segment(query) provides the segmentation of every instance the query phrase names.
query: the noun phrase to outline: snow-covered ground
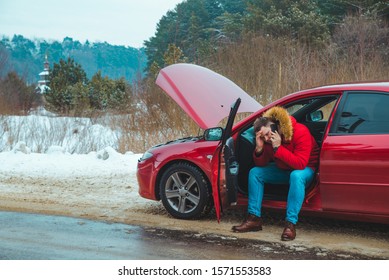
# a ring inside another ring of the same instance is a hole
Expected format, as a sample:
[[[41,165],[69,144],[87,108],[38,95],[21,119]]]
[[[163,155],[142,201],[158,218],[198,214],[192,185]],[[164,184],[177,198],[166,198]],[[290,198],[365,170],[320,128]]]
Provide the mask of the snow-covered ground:
[[[91,152],[87,154],[71,154],[66,152],[60,147],[52,145],[46,153],[34,153],[28,152],[29,148],[23,142],[19,142],[12,151],[0,153],[0,172],[11,174],[15,176],[25,175],[31,177],[56,177],[60,178],[64,177],[85,176],[92,177],[98,174],[111,174],[126,173],[130,175],[136,171],[137,160],[141,157],[141,154],[135,154],[131,152],[124,154],[120,154],[110,147],[105,148],[97,152]]]
[[[135,173],[137,162],[141,155],[129,151],[124,154],[117,152],[119,131],[113,131],[107,126],[93,123],[90,119],[82,118],[57,117],[46,111],[42,110],[37,113],[27,116],[0,116],[0,181],[11,178],[48,178],[59,181],[74,178],[88,178],[91,185],[97,184],[101,178],[125,178],[127,185],[134,186],[127,189],[129,197],[138,203],[146,202],[146,200],[139,197]],[[3,191],[6,185],[2,185]]]
[[[63,117],[57,116],[41,108],[27,116],[0,116],[0,152],[12,150],[19,142],[23,142],[29,147],[32,152],[45,153],[52,146],[60,146],[65,151],[71,153],[87,153],[91,151],[97,151],[107,147],[111,147],[117,150],[122,133],[119,129],[113,130],[108,124],[113,122],[111,116],[107,116],[96,119],[86,118]]]
[[[0,153],[0,180],[1,194],[6,194],[8,199],[39,200],[46,204],[56,201],[63,201],[64,205],[58,208],[74,207],[71,205],[83,205],[87,200],[89,204],[97,203],[97,207],[105,205],[109,206],[117,204],[122,205],[130,205],[137,208],[143,208],[152,202],[139,196],[136,175],[136,166],[141,154],[134,154],[130,152],[123,154],[118,153],[113,149],[109,147],[96,152],[92,152],[88,154],[68,154],[58,147],[51,147],[47,153],[25,153],[19,150],[25,149],[23,144],[18,146],[14,150]]]

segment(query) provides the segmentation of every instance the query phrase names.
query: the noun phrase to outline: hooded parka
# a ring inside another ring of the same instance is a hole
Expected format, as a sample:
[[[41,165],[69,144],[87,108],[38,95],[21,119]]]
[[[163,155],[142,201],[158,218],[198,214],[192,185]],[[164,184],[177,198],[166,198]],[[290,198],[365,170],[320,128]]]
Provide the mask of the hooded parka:
[[[296,121],[296,119],[288,114],[287,110],[281,107],[274,107],[265,112],[263,116],[276,121],[279,125],[279,129],[282,141],[275,153],[272,146],[273,145],[265,142],[263,152],[258,156],[256,156],[254,151],[254,161],[257,166],[264,166],[273,160],[279,168],[287,170],[294,170],[298,169],[301,170],[307,167],[307,166],[311,168],[315,171],[318,165],[319,148],[314,138],[306,126]]]

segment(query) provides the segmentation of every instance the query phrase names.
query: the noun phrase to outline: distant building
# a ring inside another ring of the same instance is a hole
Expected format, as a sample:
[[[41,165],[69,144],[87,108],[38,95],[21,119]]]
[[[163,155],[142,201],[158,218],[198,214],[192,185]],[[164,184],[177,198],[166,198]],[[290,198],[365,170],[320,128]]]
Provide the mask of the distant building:
[[[39,73],[39,76],[40,78],[38,82],[38,87],[37,85],[36,91],[41,94],[47,93],[46,92],[51,89],[48,87],[49,79],[48,81],[49,73],[49,64],[48,59],[46,54],[45,58],[44,67],[43,71]]]

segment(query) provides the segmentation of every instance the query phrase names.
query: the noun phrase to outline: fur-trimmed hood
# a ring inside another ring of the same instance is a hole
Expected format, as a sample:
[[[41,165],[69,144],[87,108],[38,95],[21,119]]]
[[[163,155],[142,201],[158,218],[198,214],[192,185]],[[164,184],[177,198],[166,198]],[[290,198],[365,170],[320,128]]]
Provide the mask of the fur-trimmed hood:
[[[291,141],[293,136],[293,125],[292,118],[287,111],[287,110],[281,107],[277,106],[275,106],[268,110],[263,114],[263,117],[266,117],[278,123],[279,125],[280,132],[284,137],[285,141]]]

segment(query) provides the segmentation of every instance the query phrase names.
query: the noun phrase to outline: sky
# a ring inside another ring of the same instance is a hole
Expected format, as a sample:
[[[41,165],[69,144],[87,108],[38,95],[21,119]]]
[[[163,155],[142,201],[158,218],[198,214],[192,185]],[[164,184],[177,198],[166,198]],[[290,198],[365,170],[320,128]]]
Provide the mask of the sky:
[[[138,48],[143,46],[143,42],[155,35],[157,22],[170,10],[174,10],[177,4],[185,0],[53,0],[0,0],[0,36],[4,35],[12,38],[14,34],[21,35],[29,39],[37,38],[41,39],[62,41],[65,37],[70,37],[83,43],[87,40],[91,42],[106,42],[113,45],[120,45]]]

